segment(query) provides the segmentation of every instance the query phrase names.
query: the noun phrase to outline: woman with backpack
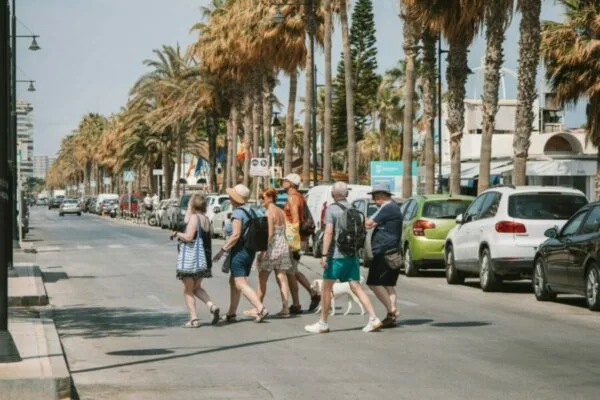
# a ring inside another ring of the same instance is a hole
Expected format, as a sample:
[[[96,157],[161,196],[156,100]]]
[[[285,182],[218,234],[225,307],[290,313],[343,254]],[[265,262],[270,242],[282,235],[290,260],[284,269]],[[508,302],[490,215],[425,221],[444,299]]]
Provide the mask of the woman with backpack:
[[[228,188],[226,191],[230,198],[231,203],[234,209],[231,216],[232,224],[232,233],[219,252],[215,257],[213,261],[217,261],[226,254],[225,264],[229,265],[230,273],[230,306],[228,311],[223,320],[228,323],[236,321],[236,315],[242,293],[253,306],[258,311],[255,318],[255,322],[261,322],[268,316],[268,312],[256,293],[249,285],[247,279],[250,273],[255,256],[255,252],[246,246],[251,219],[256,217],[254,211],[247,206],[247,202],[250,196],[250,191],[246,186],[239,184],[232,188]]]
[[[208,306],[212,317],[212,324],[216,324],[219,320],[219,308],[211,300],[207,292],[202,287],[202,280],[212,277],[211,269],[212,265],[211,254],[211,241],[210,222],[206,216],[207,203],[203,197],[196,194],[190,198],[184,221],[186,225],[183,233],[175,232],[171,235],[171,239],[176,238],[180,241],[177,265],[177,278],[183,281],[184,287],[184,299],[190,314],[190,320],[182,326],[188,328],[196,328],[201,325],[197,315],[195,305],[195,297],[197,297]]]

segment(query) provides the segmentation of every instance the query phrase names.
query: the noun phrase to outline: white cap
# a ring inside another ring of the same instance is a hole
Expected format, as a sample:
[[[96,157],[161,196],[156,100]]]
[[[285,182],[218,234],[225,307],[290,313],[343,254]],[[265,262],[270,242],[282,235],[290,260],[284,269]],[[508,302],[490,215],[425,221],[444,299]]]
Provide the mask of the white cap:
[[[337,194],[345,198],[347,198],[349,189],[346,183],[344,182],[338,181],[333,184],[332,189],[332,194]]]
[[[290,173],[292,174],[288,174],[284,179],[284,180],[289,182],[293,185],[297,187],[299,187],[301,184],[301,178],[298,174],[294,173]]]

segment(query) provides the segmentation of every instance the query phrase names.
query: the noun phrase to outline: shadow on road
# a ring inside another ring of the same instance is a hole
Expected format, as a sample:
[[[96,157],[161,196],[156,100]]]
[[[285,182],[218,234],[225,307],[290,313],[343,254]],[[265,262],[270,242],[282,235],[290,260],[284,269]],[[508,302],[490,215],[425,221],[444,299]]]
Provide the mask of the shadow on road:
[[[96,307],[72,307],[55,309],[55,320],[62,336],[67,337],[97,338],[112,337],[130,337],[141,336],[143,331],[179,326],[187,315],[183,310],[179,313],[167,312],[158,310],[123,307],[116,308]]]
[[[71,275],[71,276],[64,272],[50,272],[44,271],[46,272],[41,272],[45,283],[55,283],[60,280],[75,279],[95,279],[99,276],[87,275]],[[103,275],[102,278],[122,277],[126,275]],[[63,268],[61,267],[48,267],[51,268]]]

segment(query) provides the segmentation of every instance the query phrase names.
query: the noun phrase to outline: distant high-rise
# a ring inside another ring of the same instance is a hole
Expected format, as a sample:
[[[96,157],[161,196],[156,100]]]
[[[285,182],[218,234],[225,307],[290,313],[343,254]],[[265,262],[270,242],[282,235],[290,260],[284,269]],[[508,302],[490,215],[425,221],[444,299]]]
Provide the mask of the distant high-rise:
[[[37,155],[33,157],[33,176],[37,178],[46,179],[46,175],[49,168],[52,164],[54,162],[55,158],[43,155]]]
[[[28,101],[18,100],[16,108],[17,116],[17,147],[20,154],[19,172],[22,182],[33,175],[33,152],[34,148],[33,143],[33,117],[32,115],[33,107]]]

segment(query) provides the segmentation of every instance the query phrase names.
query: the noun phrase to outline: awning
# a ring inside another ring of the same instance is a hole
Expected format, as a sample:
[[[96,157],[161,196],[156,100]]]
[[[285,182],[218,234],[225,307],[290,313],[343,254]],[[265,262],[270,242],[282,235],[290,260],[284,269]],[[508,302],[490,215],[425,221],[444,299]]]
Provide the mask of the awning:
[[[479,177],[480,163],[469,162],[465,162],[461,164],[461,180],[471,180]],[[498,169],[507,167],[507,164],[510,164],[510,170],[512,170],[512,161],[494,161],[490,163],[490,176],[499,175],[496,171]],[[443,178],[449,178],[450,170],[450,166],[442,166],[442,174]]]
[[[526,167],[526,176],[594,176],[596,173],[596,160],[545,160],[543,161],[528,161]],[[491,169],[490,175],[500,175],[514,170],[512,162],[496,168]]]

